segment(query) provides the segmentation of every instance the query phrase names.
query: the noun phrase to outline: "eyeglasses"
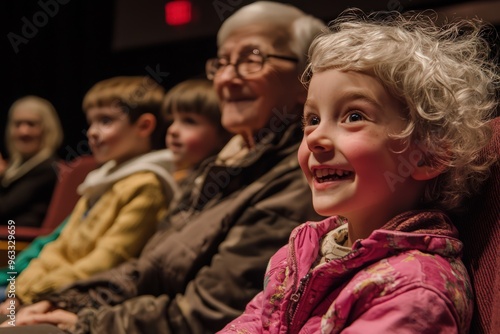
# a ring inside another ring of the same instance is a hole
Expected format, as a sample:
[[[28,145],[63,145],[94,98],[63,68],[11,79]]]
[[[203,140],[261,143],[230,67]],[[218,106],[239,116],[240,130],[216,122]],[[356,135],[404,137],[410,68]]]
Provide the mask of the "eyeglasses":
[[[293,57],[273,54],[263,55],[257,48],[248,53],[240,55],[240,56],[235,63],[230,63],[227,58],[213,58],[206,61],[206,74],[208,79],[211,80],[225,68],[230,65],[234,66],[237,76],[244,78],[251,74],[261,71],[268,58],[275,58],[289,61],[297,63],[300,59]]]

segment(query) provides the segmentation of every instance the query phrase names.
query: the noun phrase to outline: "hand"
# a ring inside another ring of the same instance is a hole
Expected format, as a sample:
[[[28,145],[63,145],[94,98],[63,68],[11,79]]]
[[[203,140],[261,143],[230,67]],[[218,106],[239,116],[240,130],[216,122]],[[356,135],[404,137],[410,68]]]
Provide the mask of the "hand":
[[[74,328],[78,320],[78,315],[61,309],[57,309],[48,313],[40,314],[36,314],[31,317],[31,324],[38,324],[47,323],[55,325],[59,328],[63,330],[67,330],[71,331],[75,329]]]
[[[50,311],[54,309],[51,303],[47,301],[40,301],[40,302],[22,307],[15,315],[16,325],[17,326],[32,324],[34,323],[33,316],[36,315],[45,314]],[[0,327],[7,327],[9,326],[8,322],[14,319],[7,319],[4,323],[0,324]]]
[[[48,301],[44,300],[21,308],[17,314],[17,316],[30,316],[36,314],[43,314],[48,312],[54,310],[54,308],[52,304]]]
[[[19,301],[15,298],[9,298],[4,301],[4,302],[0,304],[0,314],[3,314],[7,316],[7,318],[1,325],[0,323],[0,327],[8,327],[12,325],[9,322],[16,320],[17,315],[16,313],[19,308],[20,308],[19,303]]]
[[[0,314],[8,315],[12,313],[13,314],[14,314],[20,309],[21,303],[19,299],[15,298],[7,298],[5,301],[0,304]]]

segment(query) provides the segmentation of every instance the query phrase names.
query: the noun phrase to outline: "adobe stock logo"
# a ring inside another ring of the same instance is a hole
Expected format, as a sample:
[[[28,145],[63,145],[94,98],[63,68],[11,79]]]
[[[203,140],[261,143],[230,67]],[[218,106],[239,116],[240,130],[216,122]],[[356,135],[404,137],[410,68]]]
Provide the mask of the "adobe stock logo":
[[[59,7],[68,3],[71,0],[39,0],[38,4],[41,9],[33,14],[31,21],[25,15],[21,19],[22,24],[20,35],[10,31],[7,36],[13,49],[16,54],[20,51],[20,45],[26,44],[38,34],[40,28],[42,28],[48,24],[49,18],[53,18],[59,11]]]
[[[231,13],[241,5],[243,1],[241,0],[213,0],[212,4],[216,12],[219,17],[220,21],[223,21],[225,18],[225,13],[227,12]]]

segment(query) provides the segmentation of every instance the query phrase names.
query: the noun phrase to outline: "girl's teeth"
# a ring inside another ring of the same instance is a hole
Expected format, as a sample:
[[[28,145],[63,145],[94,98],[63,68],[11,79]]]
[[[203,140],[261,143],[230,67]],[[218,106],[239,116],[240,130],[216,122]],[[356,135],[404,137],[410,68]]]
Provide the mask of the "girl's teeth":
[[[315,170],[314,174],[315,178],[316,178],[321,181],[331,180],[348,176],[352,173],[350,172],[345,170],[326,168],[328,169],[323,169]]]

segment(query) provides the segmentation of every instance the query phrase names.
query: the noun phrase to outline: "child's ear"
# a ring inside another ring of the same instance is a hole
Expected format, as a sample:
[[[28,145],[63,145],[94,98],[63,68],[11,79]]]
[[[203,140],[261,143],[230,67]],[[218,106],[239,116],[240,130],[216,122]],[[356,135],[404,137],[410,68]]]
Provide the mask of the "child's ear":
[[[426,158],[422,156],[413,167],[413,171],[411,174],[412,178],[416,180],[423,181],[430,180],[438,176],[444,172],[447,168],[445,165],[434,162],[428,162]]]
[[[140,116],[135,123],[135,125],[139,135],[143,137],[149,137],[153,132],[156,127],[156,119],[154,115],[150,113],[145,113]]]

